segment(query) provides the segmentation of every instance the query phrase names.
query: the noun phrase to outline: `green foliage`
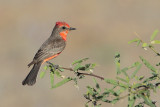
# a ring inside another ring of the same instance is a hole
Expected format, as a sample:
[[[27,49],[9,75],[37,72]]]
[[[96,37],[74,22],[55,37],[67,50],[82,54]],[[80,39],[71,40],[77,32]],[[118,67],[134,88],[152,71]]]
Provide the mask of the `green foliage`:
[[[74,66],[73,70],[76,71],[80,70],[83,71],[92,71],[96,65],[97,64],[91,64],[89,63],[84,65],[83,62],[88,60],[90,58],[85,58],[83,59],[74,61],[72,64]]]
[[[136,98],[134,94],[132,94],[128,96],[128,107],[133,107],[135,103]]]
[[[77,60],[72,63],[72,65],[79,64],[80,64],[85,61],[89,59],[90,58],[85,58],[83,59]]]
[[[42,71],[40,74],[40,78],[43,78],[45,76],[46,72]]]
[[[140,69],[142,65],[141,63],[140,65],[139,61],[137,65],[136,63],[136,67],[135,65],[136,69],[132,74],[130,78],[133,79],[136,75],[137,73]]]
[[[45,66],[44,65],[44,70],[46,71],[42,71],[40,74],[40,78],[43,78],[45,76],[47,68],[49,67]]]
[[[150,41],[154,40],[154,39],[157,35],[159,31],[159,30],[156,29],[151,36]]]
[[[128,44],[130,44],[134,42],[138,42],[140,40],[137,38],[135,39],[134,39],[128,42]]]
[[[64,84],[72,80],[72,78],[68,78],[70,77],[66,78],[59,82],[55,85],[54,84],[53,88],[56,88],[63,85]]]
[[[142,64],[139,62],[135,62],[135,63],[128,67],[127,67],[120,69],[119,74],[116,75],[121,75],[126,78],[124,78],[117,76],[116,79],[104,79],[106,83],[110,84],[114,87],[110,89],[107,88],[106,87],[104,92],[98,91],[99,90],[102,90],[100,86],[98,85],[98,89],[97,91],[97,87],[95,88],[88,86],[87,89],[88,89],[87,94],[84,95],[87,100],[88,100],[87,104],[90,102],[92,102],[92,104],[96,104],[101,101],[101,102],[105,102],[114,104],[120,100],[124,98],[128,97],[128,107],[134,107],[136,102],[141,99],[145,100],[144,101],[143,105],[145,104],[150,106],[152,107],[156,107],[152,100],[150,98],[150,91],[153,90],[151,91],[157,90],[158,87],[150,81],[157,80],[159,81],[158,76],[159,76],[158,74],[154,72],[150,77],[146,78],[143,77],[145,76],[139,76],[141,77],[136,76],[137,72],[141,69]],[[148,61],[142,57],[139,58],[141,59],[143,64],[145,64],[145,66],[152,71],[156,71],[150,63],[148,63]],[[129,75],[126,73],[129,72],[130,69],[136,69]],[[137,107],[141,107],[142,103],[138,103],[140,104],[136,105]],[[127,92],[128,94],[121,96],[122,93],[126,92],[125,93]],[[112,96],[116,97],[111,100],[110,97]],[[136,80],[138,80],[138,82],[132,82]],[[95,83],[98,84],[98,83],[96,81]],[[117,58],[116,56],[115,58]],[[145,81],[142,81],[143,80]]]
[[[140,58],[142,61],[146,66],[147,67],[152,71],[155,72],[157,72],[157,69],[153,67],[150,63],[141,56],[140,57]]]
[[[51,88],[54,88],[54,73],[52,72],[50,72],[50,76]]]
[[[86,61],[90,58],[86,58],[74,61],[71,68],[67,68],[58,66],[51,63],[44,67],[45,71],[41,72],[40,76],[42,79],[45,75],[47,70],[49,69],[50,71],[50,75],[51,87],[52,89],[57,88],[69,82],[74,82],[74,86],[78,87],[78,82],[80,79],[84,79],[85,76],[94,76],[93,81],[95,84],[95,86],[88,85],[87,87],[87,91],[84,95],[84,96],[87,101],[85,105],[85,107],[99,107],[102,105],[101,102],[114,104],[123,99],[129,100],[128,101],[128,107],[143,107],[147,105],[151,107],[156,107],[156,101],[154,101],[151,97],[151,93],[156,93],[160,86],[160,73],[158,68],[157,68],[160,64],[160,63],[156,64],[156,67],[152,65],[147,59],[141,56],[139,58],[140,61],[137,61],[130,65],[125,67],[121,68],[120,56],[120,52],[115,54],[115,59],[116,73],[117,75],[115,79],[112,79],[101,77],[97,75],[93,74],[93,69],[95,68],[96,64],[92,63],[86,63]],[[159,31],[155,30],[151,36],[150,38],[150,42],[148,43],[141,40],[139,35],[136,32],[136,34],[138,38],[132,40],[128,42],[129,44],[134,43],[146,50],[149,49],[153,51],[156,55],[160,56],[160,54],[155,50],[154,45],[155,44],[160,44],[160,40],[154,40],[157,35]],[[99,84],[95,78],[97,78],[105,81],[104,85],[110,85],[111,89],[106,86],[107,88],[102,88],[100,82]],[[63,76],[62,73],[66,70],[72,71],[72,72],[76,75],[72,77],[70,76]],[[147,71],[143,71],[146,75],[147,72],[149,76],[145,77],[144,75],[138,75],[138,73],[142,70],[142,66],[144,66],[148,69]],[[61,81],[54,83],[55,78],[61,78]]]
[[[120,55],[121,54],[117,53],[115,55],[115,62],[117,74],[121,73],[120,72]]]
[[[152,42],[151,40],[151,44],[160,44],[160,40],[153,40]]]
[[[140,60],[143,62],[136,62],[129,66],[122,68],[120,66],[120,54],[116,52],[115,59],[116,71],[117,75],[116,79],[108,79],[106,78],[104,79],[106,83],[111,85],[112,86],[114,87],[110,88],[105,88],[104,91],[97,91],[97,89],[93,87],[89,86],[86,88],[88,89],[87,94],[84,95],[84,97],[89,101],[85,104],[88,105],[91,101],[92,105],[99,105],[101,104],[97,102],[103,102],[115,104],[116,103],[120,100],[125,98],[128,97],[128,107],[144,107],[144,105],[147,105],[151,107],[156,107],[156,104],[153,100],[152,102],[150,94],[153,90],[155,93],[158,88],[159,83],[160,85],[160,81],[159,72],[157,68],[156,68],[147,61],[144,57],[140,56]],[[139,46],[141,42],[141,47],[146,50],[147,50],[148,47],[150,49],[158,55],[156,50],[154,49],[153,44],[153,40],[155,45],[160,43],[159,40],[154,40],[158,32],[158,30],[155,30],[150,39],[151,43],[147,43],[138,38],[132,40],[128,42],[129,44],[132,43],[136,42],[138,47]],[[140,71],[143,64],[151,71],[151,75],[149,77],[141,76],[137,76],[137,73]],[[104,90],[99,86],[98,89],[100,90]],[[132,73],[131,73],[130,69],[134,69]],[[123,93],[128,93],[125,95],[121,93]],[[159,66],[160,64],[158,65],[157,63],[157,66]],[[143,102],[142,100],[143,98]]]
[[[83,62],[88,60],[90,58],[85,58],[83,59],[74,61],[72,64],[73,68],[67,68],[59,67],[58,65],[54,65],[54,64],[49,62],[48,61],[49,65],[46,65],[44,68],[45,71],[42,71],[40,74],[40,78],[43,78],[45,75],[47,70],[49,69],[50,71],[50,77],[51,89],[60,87],[61,86],[71,81],[75,82],[74,83],[74,86],[78,87],[77,84],[78,86],[78,81],[79,79],[83,79],[84,77],[83,73],[78,72],[79,70],[84,71],[90,71],[90,75],[91,74],[93,70],[96,65],[97,64],[86,63],[88,64],[83,64]],[[66,77],[62,75],[62,71],[63,73],[65,69],[70,70],[74,72],[76,76],[74,77],[68,76]],[[54,81],[56,77],[63,79],[57,83],[54,83]]]

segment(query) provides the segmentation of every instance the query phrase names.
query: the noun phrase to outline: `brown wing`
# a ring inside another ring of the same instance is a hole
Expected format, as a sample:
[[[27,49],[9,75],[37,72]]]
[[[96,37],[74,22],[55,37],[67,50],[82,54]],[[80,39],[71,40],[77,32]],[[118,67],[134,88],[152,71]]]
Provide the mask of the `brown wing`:
[[[48,39],[47,41],[43,43],[43,44],[38,51],[35,56],[33,60],[34,63],[35,61],[35,63],[40,61],[45,60],[45,59],[57,54],[63,51],[66,45],[66,42],[65,41],[61,39],[53,40],[52,41]]]

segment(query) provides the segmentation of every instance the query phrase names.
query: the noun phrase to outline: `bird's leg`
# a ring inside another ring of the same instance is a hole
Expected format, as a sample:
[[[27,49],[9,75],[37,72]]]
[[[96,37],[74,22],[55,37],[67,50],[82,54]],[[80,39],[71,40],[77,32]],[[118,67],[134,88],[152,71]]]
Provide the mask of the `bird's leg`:
[[[59,69],[59,65],[55,65],[52,63],[48,61],[45,62],[49,64],[53,67],[55,68],[53,69]]]

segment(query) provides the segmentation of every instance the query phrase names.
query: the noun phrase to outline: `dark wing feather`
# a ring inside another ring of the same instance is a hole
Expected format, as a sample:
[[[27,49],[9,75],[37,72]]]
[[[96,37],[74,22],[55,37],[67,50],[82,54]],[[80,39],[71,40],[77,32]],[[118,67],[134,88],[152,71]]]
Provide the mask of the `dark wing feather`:
[[[66,45],[65,41],[61,39],[56,39],[58,40],[52,40],[54,41],[48,40],[45,42],[44,43],[40,48],[36,54],[33,60],[34,62],[38,62],[50,57],[59,53],[63,51]]]

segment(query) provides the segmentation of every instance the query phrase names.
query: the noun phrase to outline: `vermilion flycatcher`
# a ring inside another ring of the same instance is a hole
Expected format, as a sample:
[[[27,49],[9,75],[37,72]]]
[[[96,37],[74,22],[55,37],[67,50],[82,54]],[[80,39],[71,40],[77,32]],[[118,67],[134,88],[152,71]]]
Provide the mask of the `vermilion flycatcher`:
[[[32,62],[28,64],[29,68],[32,64],[33,66],[33,67],[27,76],[23,81],[22,84],[25,85],[30,85],[30,86],[35,84],[38,72],[40,68],[41,64],[53,58],[54,58],[60,54],[64,49],[66,45],[66,39],[67,35],[70,30],[75,30],[75,28],[70,27],[67,23],[63,22],[56,22],[56,24],[53,30],[51,35],[42,45],[38,51],[35,55]]]

